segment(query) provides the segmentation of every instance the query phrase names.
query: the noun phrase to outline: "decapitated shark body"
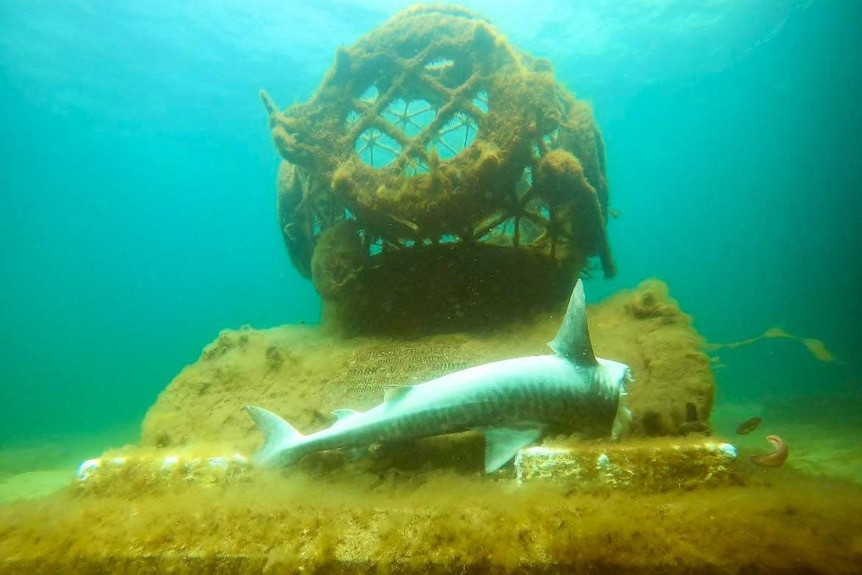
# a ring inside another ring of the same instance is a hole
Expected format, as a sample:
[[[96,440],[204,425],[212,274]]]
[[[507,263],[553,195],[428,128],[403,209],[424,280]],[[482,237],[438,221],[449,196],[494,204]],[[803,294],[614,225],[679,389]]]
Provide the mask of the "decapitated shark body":
[[[486,436],[485,469],[489,474],[509,462],[519,450],[538,441],[546,432],[578,433],[588,436],[607,436],[618,433],[630,415],[622,403],[626,382],[632,378],[626,364],[594,357],[587,329],[585,302],[582,284],[579,280],[573,291],[564,320],[554,340],[548,344],[555,354],[515,358],[481,365],[449,374],[418,385],[388,389],[383,403],[365,412],[342,409],[332,413],[338,419],[329,428],[305,436],[277,415],[259,407],[249,406],[245,408],[265,435],[265,443],[253,459],[263,466],[284,466],[292,464],[309,453],[342,448],[361,448],[377,443],[408,440],[478,429]]]

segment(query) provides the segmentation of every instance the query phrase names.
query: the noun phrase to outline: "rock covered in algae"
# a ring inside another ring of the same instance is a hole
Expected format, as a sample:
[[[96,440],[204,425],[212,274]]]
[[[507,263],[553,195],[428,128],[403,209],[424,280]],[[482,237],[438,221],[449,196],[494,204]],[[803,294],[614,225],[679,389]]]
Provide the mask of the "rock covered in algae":
[[[241,408],[247,404],[266,406],[297,425],[303,433],[331,425],[331,412],[337,408],[367,409],[381,402],[385,386],[416,383],[477,364],[518,356],[549,353],[545,343],[554,336],[562,313],[511,323],[502,330],[429,336],[405,341],[379,337],[343,338],[314,326],[287,326],[264,330],[245,329],[223,331],[194,364],[185,368],[171,383],[148,412],[143,427],[143,444],[149,447],[173,448],[190,444],[213,444],[225,452],[251,453],[260,443],[259,433]],[[703,342],[660,281],[650,280],[632,291],[622,292],[589,309],[590,332],[597,355],[629,364],[636,380],[629,387],[628,404],[633,413],[632,436],[674,435],[687,420],[687,404],[693,404],[703,423],[709,422],[715,385],[707,357],[701,350]],[[438,456],[444,461],[452,458],[453,449],[467,454],[469,464],[481,469],[481,442],[453,436],[422,443],[428,449],[408,450],[397,456],[424,462]],[[392,454],[384,451],[377,456],[381,462]]]

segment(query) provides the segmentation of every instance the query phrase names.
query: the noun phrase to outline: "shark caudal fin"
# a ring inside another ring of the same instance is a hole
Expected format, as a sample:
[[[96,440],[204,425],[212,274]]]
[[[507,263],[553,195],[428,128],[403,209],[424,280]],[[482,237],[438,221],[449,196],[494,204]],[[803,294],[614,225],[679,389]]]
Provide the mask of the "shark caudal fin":
[[[588,331],[585,298],[582,280],[578,279],[570,298],[564,319],[554,339],[547,345],[558,355],[571,360],[580,365],[589,366],[598,365],[592,347]]]
[[[265,440],[263,445],[253,458],[256,463],[268,467],[285,466],[293,464],[301,458],[304,454],[300,448],[305,436],[299,432],[287,422],[276,414],[262,408],[253,406],[246,406],[244,408],[264,435]]]

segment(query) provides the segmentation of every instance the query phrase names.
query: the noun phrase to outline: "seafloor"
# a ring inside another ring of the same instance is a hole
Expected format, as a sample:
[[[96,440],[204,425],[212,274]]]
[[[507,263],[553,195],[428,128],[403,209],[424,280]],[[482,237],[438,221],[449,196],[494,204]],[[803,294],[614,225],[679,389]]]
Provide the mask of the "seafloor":
[[[740,485],[684,491],[575,493],[547,481],[522,485],[455,470],[372,473],[357,470],[332,473],[320,469],[257,473],[240,482],[216,486],[195,484],[168,492],[89,497],[76,495],[70,471],[55,493],[38,499],[5,503],[0,521],[0,573],[168,573],[349,572],[461,572],[770,573],[857,573],[862,557],[862,454],[857,440],[843,427],[824,427],[813,436],[810,429],[823,421],[774,422],[774,426],[793,444],[794,456],[783,469],[761,469],[746,464],[744,456],[752,451],[742,448]]]
[[[849,391],[845,396],[772,397],[767,404],[717,402],[712,414],[713,439],[724,438],[740,448],[730,481],[675,484],[673,480],[617,488],[593,484],[585,489],[576,481],[534,480],[520,485],[505,473],[489,477],[481,472],[482,447],[476,436],[390,451],[381,450],[362,461],[347,465],[337,458],[309,458],[297,467],[282,471],[248,470],[230,480],[159,483],[157,477],[132,471],[104,487],[75,480],[75,463],[114,447],[110,454],[131,455],[148,450],[163,454],[227,453],[260,440],[244,418],[203,428],[225,438],[225,444],[200,442],[170,411],[183,408],[165,393],[143,427],[147,440],[122,429],[104,436],[53,438],[26,446],[4,445],[0,453],[0,573],[287,573],[300,572],[535,573],[858,573],[862,560],[862,449],[859,419],[862,394]],[[249,333],[249,346],[213,358],[213,345],[201,358],[207,373],[223,375],[222,384],[236,384],[239,376],[231,370],[251,356],[273,374],[261,384],[273,398],[283,392],[271,388],[281,377],[266,341],[266,337]],[[759,468],[749,462],[750,455],[768,450],[765,433],[780,434],[791,447],[791,456],[782,468]],[[200,370],[190,365],[175,381],[175,393],[198,389]],[[734,436],[733,427],[753,414],[763,417],[763,426],[750,436]],[[640,439],[642,448],[661,451],[679,439]],[[316,404],[306,387],[297,386],[303,402]],[[296,412],[313,420],[311,409]],[[661,337],[666,353],[674,349]]]

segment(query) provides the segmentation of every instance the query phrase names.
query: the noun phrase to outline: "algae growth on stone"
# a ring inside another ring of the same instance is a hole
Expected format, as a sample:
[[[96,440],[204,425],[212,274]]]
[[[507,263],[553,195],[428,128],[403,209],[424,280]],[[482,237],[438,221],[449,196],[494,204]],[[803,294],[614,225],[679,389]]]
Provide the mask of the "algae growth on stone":
[[[332,411],[341,408],[364,410],[381,402],[385,386],[418,383],[463,368],[512,357],[550,353],[546,345],[556,331],[563,309],[556,313],[509,324],[493,331],[479,330],[395,340],[384,336],[368,336],[345,339],[315,326],[288,326],[266,330],[243,329],[223,332],[204,352],[197,362],[185,368],[162,393],[145,418],[142,440],[145,446],[173,448],[189,444],[221,443],[225,449],[251,453],[260,439],[241,407],[247,404],[271,406],[303,431],[313,431],[330,425]],[[629,364],[635,376],[627,402],[634,415],[631,433],[635,436],[674,436],[687,420],[686,404],[693,404],[701,420],[708,423],[714,396],[714,381],[707,356],[701,351],[703,340],[691,326],[691,318],[681,311],[663,283],[652,279],[631,292],[622,292],[588,310],[590,334],[598,354]],[[422,458],[421,449],[412,456]],[[481,456],[473,463],[481,467]]]
[[[278,178],[278,209],[282,234],[295,267],[312,281],[325,302],[328,321],[351,331],[422,331],[436,326],[448,329],[546,311],[565,301],[574,279],[595,255],[606,277],[614,275],[615,268],[605,230],[609,211],[604,144],[590,109],[556,80],[551,64],[513,47],[484,18],[460,8],[419,6],[406,10],[352,45],[338,49],[333,66],[310,101],[281,110],[265,92],[261,94],[268,111],[273,140],[283,159]]]

